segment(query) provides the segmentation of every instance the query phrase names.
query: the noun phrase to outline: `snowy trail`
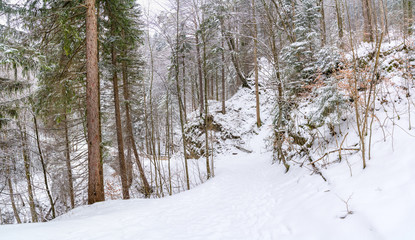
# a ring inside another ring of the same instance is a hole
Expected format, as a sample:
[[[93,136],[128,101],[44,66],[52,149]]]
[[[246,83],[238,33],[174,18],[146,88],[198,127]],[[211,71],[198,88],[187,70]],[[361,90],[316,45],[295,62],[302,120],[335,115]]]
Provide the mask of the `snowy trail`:
[[[406,229],[409,225],[401,227],[406,231],[400,233],[394,230],[404,221],[413,221],[410,212],[398,217],[391,225],[384,224],[388,219],[382,221],[383,213],[375,208],[386,207],[382,211],[393,212],[400,209],[395,206],[388,206],[384,197],[378,202],[374,201],[379,197],[374,191],[379,185],[362,185],[360,192],[356,190],[362,182],[359,176],[339,183],[333,180],[337,175],[344,176],[348,174],[344,166],[334,167],[328,176],[330,184],[326,183],[317,175],[311,175],[309,170],[302,168],[293,168],[286,175],[282,166],[277,164],[271,165],[271,153],[264,148],[264,141],[271,132],[269,123],[260,129],[260,132],[247,142],[246,146],[254,151],[250,154],[234,150],[238,155],[223,155],[216,159],[216,177],[189,191],[161,199],[118,201],[109,201],[88,206],[80,207],[54,221],[46,223],[0,226],[0,240],[40,239],[79,240],[150,239],[271,239],[413,239],[415,230]],[[359,202],[351,202],[351,209],[357,212],[342,219],[345,214],[345,205],[340,198],[345,199],[354,192],[363,200]],[[391,194],[401,194],[405,191],[410,194],[414,194],[413,188],[408,192],[409,187],[397,192],[391,190]],[[366,174],[365,181],[373,176]],[[408,201],[415,197],[410,195]],[[373,203],[374,208],[367,207]]]

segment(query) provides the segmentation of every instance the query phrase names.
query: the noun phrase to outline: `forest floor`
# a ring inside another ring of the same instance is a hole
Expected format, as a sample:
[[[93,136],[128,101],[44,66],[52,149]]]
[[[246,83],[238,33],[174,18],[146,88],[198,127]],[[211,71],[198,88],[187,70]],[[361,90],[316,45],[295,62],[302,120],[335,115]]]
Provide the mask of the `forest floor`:
[[[286,174],[280,164],[271,164],[272,153],[266,149],[264,143],[271,132],[271,117],[264,124],[257,134],[253,134],[247,145],[254,152],[250,153],[238,152],[221,155],[216,160],[216,177],[191,190],[165,198],[145,200],[135,199],[126,201],[120,200],[109,201],[87,206],[79,207],[51,222],[42,223],[0,226],[1,239],[13,240],[28,239],[78,239],[101,239],[262,239],[412,239],[415,235],[415,180],[413,155],[408,147],[408,140],[415,144],[414,139],[409,136],[396,139],[394,157],[391,153],[374,157],[366,170],[359,170],[360,162],[352,163],[353,178],[344,164],[335,165],[324,171],[328,182],[324,181],[319,175],[313,174],[306,168],[293,168]]]
[[[243,146],[253,152],[249,153],[234,148],[224,151],[215,157],[215,177],[187,191],[171,196],[159,199],[146,199],[114,200],[80,207],[50,222],[41,223],[0,226],[0,240],[38,240],[57,239],[61,240],[170,239],[264,239],[317,239],[321,240],[342,239],[385,239],[396,240],[415,239],[415,160],[413,148],[415,144],[415,129],[411,128],[411,115],[415,114],[415,105],[411,97],[406,97],[402,86],[409,83],[402,78],[400,72],[396,71],[388,75],[388,81],[379,86],[383,100],[379,99],[375,107],[376,119],[373,125],[373,133],[371,145],[371,158],[366,169],[362,169],[361,153],[345,153],[340,162],[333,153],[317,163],[326,181],[318,174],[313,174],[313,169],[305,162],[302,167],[290,160],[291,167],[288,174],[280,163],[272,164],[272,151],[269,146],[273,130],[272,121],[272,102],[262,105],[263,126],[259,130],[255,127],[244,135]],[[341,125],[342,133],[335,137],[340,141],[345,138],[344,147],[356,146],[358,141],[352,112],[349,118]],[[314,145],[310,151],[315,159],[336,148],[331,138],[331,143],[324,148]],[[227,106],[245,106],[247,103],[236,97],[227,102]],[[251,127],[254,122],[253,114],[255,109],[252,104],[249,108],[249,119],[241,119],[248,121]],[[329,136],[329,131],[321,129],[321,135]],[[414,97],[413,83],[409,88]],[[231,123],[236,115],[229,118]]]

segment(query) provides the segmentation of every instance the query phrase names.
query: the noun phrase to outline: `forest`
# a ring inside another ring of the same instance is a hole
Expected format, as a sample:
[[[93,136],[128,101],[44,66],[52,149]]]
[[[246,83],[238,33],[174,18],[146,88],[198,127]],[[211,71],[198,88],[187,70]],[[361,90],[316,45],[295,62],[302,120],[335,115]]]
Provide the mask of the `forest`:
[[[409,172],[414,165],[410,159],[414,134],[412,126],[415,54],[413,0],[174,0],[152,1],[120,0],[0,0],[0,225],[45,222],[77,213],[87,205],[132,199],[166,199],[174,205],[173,195],[189,191],[197,202],[196,191],[220,182],[225,170],[243,168],[244,164],[230,159],[261,158],[267,163],[259,170],[252,165],[252,171],[267,172],[270,167],[278,180],[255,180],[265,191],[277,191],[278,187],[263,187],[268,182],[290,182],[310,175],[324,186],[337,186],[334,179],[348,179],[341,183],[350,186],[350,181],[356,182],[356,188],[337,198],[346,212],[336,219],[348,219],[355,216],[350,203],[364,187],[358,188],[361,177],[366,183],[385,178],[406,186],[398,193],[390,192],[391,202],[399,201],[399,193],[410,194],[401,208],[414,215],[415,179]],[[385,232],[381,239],[412,239],[415,233],[408,228],[400,238],[393,238]],[[236,239],[275,239],[254,234]],[[192,239],[232,239],[219,235]],[[263,178],[247,168],[245,174],[257,179]],[[409,159],[404,162],[388,162],[382,159]],[[286,188],[282,195],[292,195],[296,190]],[[293,239],[304,239],[304,235],[293,235]],[[382,173],[396,167],[396,173]],[[324,234],[320,239],[333,239]]]

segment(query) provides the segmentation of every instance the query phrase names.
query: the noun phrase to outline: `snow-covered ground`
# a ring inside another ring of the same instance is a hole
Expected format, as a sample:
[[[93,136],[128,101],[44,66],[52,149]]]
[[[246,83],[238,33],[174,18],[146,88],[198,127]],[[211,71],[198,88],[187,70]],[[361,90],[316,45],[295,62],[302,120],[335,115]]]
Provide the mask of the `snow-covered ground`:
[[[378,86],[381,92],[375,107],[375,117],[371,147],[371,158],[366,169],[362,169],[361,153],[345,153],[341,162],[337,161],[337,153],[331,154],[317,163],[327,181],[317,174],[312,174],[311,167],[305,163],[303,168],[291,161],[291,170],[287,173],[282,165],[272,163],[270,138],[273,131],[272,120],[272,102],[263,102],[262,109],[263,126],[258,130],[254,125],[254,101],[247,105],[242,101],[252,98],[245,89],[243,96],[236,95],[226,105],[237,110],[241,105],[249,119],[237,119],[245,128],[227,129],[231,132],[240,132],[243,147],[254,152],[247,153],[232,147],[215,156],[215,177],[188,191],[160,199],[113,200],[78,208],[48,223],[41,223],[0,226],[0,240],[28,240],[60,240],[175,239],[282,239],[316,239],[321,240],[344,239],[369,239],[406,240],[415,239],[415,156],[412,148],[415,144],[415,129],[409,129],[409,123],[414,126],[409,113],[414,114],[415,105],[411,97],[405,98],[408,84],[397,71],[386,76],[389,80]],[[340,141],[348,134],[343,147],[355,146],[358,141],[352,115],[341,125],[342,135],[336,136]],[[336,148],[333,142],[324,148],[314,145],[310,152],[315,159]],[[221,119],[218,114],[219,123],[232,122],[231,117]],[[322,127],[322,136],[330,135]],[[214,104],[212,112],[216,112]],[[251,129],[244,129],[249,125]]]
[[[264,142],[268,138],[272,128],[269,117],[265,125],[246,143],[254,152],[250,154],[239,152],[219,156],[216,161],[216,177],[189,191],[161,199],[117,201],[109,201],[79,208],[51,222],[30,224],[1,226],[0,231],[1,239],[13,240],[28,239],[34,240],[41,239],[86,239],[109,240],[122,239],[324,239],[415,239],[415,175],[413,171],[415,164],[411,146],[415,143],[414,138],[406,134],[398,134],[394,141],[394,151],[383,142],[373,150],[374,156],[366,170],[361,170],[360,161],[352,162],[353,176],[351,178],[346,163],[335,165],[324,171],[328,184],[318,175],[310,175],[310,171],[305,168],[292,168],[286,175],[282,166],[277,164],[271,165],[271,153]],[[347,206],[353,214],[347,215],[345,202],[350,198]]]

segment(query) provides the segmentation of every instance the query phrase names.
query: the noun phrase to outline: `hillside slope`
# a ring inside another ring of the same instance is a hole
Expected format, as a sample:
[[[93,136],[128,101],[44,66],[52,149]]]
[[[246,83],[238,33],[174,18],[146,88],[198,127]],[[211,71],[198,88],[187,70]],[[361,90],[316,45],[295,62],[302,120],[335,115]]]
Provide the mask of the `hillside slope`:
[[[408,143],[414,143],[414,139],[407,134],[395,139],[395,149],[394,153],[380,144],[374,151],[376,155],[366,170],[360,170],[360,162],[352,163],[354,177],[350,177],[349,171],[345,163],[336,165],[324,171],[329,183],[323,181],[319,175],[310,175],[310,171],[305,168],[293,168],[286,174],[281,166],[277,164],[271,165],[271,152],[265,149],[264,142],[270,134],[270,117],[257,135],[253,134],[247,145],[254,151],[250,154],[241,152],[235,155],[231,154],[222,155],[217,159],[216,177],[189,191],[162,199],[117,201],[109,201],[79,208],[51,222],[45,223],[4,226],[0,227],[0,235],[2,239],[62,239],[237,239],[412,239],[415,235],[415,221],[413,216],[415,212],[415,177],[412,170],[415,166]],[[346,206],[343,200],[347,200],[352,195],[347,206],[354,213],[346,216]]]
[[[219,141],[217,147],[221,153],[215,157],[215,177],[189,191],[160,199],[138,200],[115,200],[77,208],[53,221],[46,223],[0,226],[0,238],[9,240],[66,239],[104,240],[125,239],[313,239],[401,239],[415,239],[415,173],[415,158],[411,147],[415,145],[415,130],[407,128],[411,118],[413,101],[404,97],[403,85],[407,83],[397,71],[388,76],[389,80],[380,86],[386,97],[376,104],[376,119],[374,123],[371,150],[372,156],[367,168],[363,171],[360,153],[345,153],[342,161],[336,160],[336,154],[331,154],[317,163],[327,181],[317,174],[313,174],[313,169],[306,163],[290,161],[291,167],[287,174],[282,164],[272,164],[271,140],[273,129],[272,102],[269,95],[262,93],[262,115],[264,124],[259,130],[255,126],[255,112],[253,92],[243,89],[227,102],[229,111],[228,116],[216,115],[217,122],[228,127],[226,132],[240,136],[235,140]],[[348,134],[343,146],[354,146],[358,141],[352,115],[341,125],[342,133],[337,138],[341,140]],[[322,149],[316,143],[311,151],[314,160],[336,148],[332,143]],[[248,153],[235,148],[236,143],[253,152]],[[215,113],[221,104],[213,102],[211,112]],[[330,133],[321,127],[322,135]]]

